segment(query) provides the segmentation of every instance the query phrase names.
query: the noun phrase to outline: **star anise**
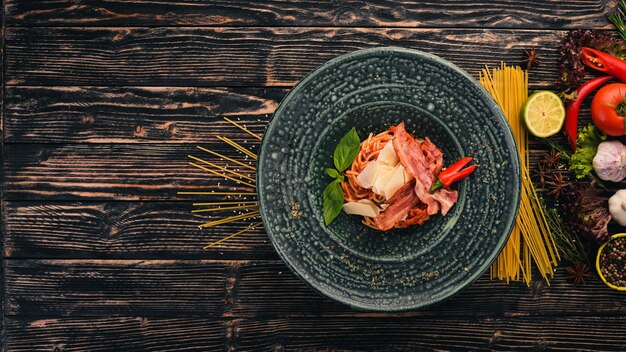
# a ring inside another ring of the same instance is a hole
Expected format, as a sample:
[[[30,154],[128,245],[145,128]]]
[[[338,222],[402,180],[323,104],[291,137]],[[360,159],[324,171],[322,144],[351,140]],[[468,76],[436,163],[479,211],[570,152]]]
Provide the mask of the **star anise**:
[[[549,169],[556,169],[559,167],[561,156],[561,152],[559,152],[555,150],[552,150],[548,153],[544,153],[543,155],[543,159],[539,162],[544,165]]]
[[[572,282],[574,286],[585,285],[585,278],[589,278],[592,276],[590,270],[589,265],[581,262],[576,263],[564,268],[567,273],[567,279]]]
[[[536,168],[532,170],[533,176],[535,176],[539,183],[541,187],[541,188],[545,188],[546,171],[545,170],[544,164],[540,163],[541,164],[538,164]]]
[[[537,54],[537,50],[533,48],[529,50],[523,49],[524,54],[524,58],[521,63],[521,64],[526,66],[526,70],[530,70],[531,68],[538,67],[541,63],[538,59],[542,56],[539,54]]]
[[[566,180],[561,172],[555,172],[548,176],[549,180],[545,182],[549,189],[548,194],[554,196],[555,200],[559,200],[562,195],[572,186],[572,183]]]

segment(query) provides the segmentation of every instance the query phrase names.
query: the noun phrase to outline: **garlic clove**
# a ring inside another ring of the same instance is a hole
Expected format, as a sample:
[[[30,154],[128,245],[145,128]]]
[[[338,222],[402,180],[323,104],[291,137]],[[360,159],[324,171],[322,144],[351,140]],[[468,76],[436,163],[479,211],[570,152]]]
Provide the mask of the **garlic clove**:
[[[621,190],[617,191],[614,195],[609,198],[608,205],[609,211],[613,219],[621,225],[626,227],[626,188]]]

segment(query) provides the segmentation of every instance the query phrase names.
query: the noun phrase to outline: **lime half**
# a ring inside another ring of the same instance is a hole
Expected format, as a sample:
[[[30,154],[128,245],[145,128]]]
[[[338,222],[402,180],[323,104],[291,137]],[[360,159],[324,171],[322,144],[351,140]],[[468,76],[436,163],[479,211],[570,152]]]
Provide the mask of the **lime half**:
[[[521,113],[529,132],[537,137],[545,138],[553,135],[560,131],[565,120],[566,113],[564,105],[560,98],[554,93],[550,91],[538,91],[530,96],[523,105]]]

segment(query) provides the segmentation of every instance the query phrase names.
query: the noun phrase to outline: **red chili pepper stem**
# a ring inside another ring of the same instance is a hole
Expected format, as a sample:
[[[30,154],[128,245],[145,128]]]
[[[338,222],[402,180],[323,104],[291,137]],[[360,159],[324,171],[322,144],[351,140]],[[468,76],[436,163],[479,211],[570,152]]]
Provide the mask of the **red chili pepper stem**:
[[[448,187],[454,183],[459,181],[469,176],[475,169],[477,165],[472,165],[462,170],[460,169],[472,160],[472,158],[468,157],[460,160],[440,173],[437,179],[433,184],[430,190],[431,193],[441,188]]]
[[[432,193],[439,189],[444,187],[443,183],[438,177],[431,187],[430,192],[431,193]]]
[[[610,76],[603,76],[591,80],[583,84],[577,89],[575,98],[568,105],[566,111],[566,117],[564,129],[569,143],[574,152],[576,149],[576,144],[578,129],[578,118],[581,105],[585,98],[592,92],[613,78]]]
[[[587,47],[581,47],[581,58],[584,64],[591,68],[610,75],[625,83],[626,83],[626,62],[612,55],[598,50]]]

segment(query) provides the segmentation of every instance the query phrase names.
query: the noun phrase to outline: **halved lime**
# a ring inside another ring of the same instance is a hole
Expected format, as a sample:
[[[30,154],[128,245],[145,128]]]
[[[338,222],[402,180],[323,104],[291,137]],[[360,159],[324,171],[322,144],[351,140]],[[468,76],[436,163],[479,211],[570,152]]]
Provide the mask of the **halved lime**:
[[[545,138],[553,135],[560,131],[565,120],[566,111],[562,100],[553,92],[544,90],[536,92],[529,97],[523,105],[521,113],[529,132],[537,137]]]

